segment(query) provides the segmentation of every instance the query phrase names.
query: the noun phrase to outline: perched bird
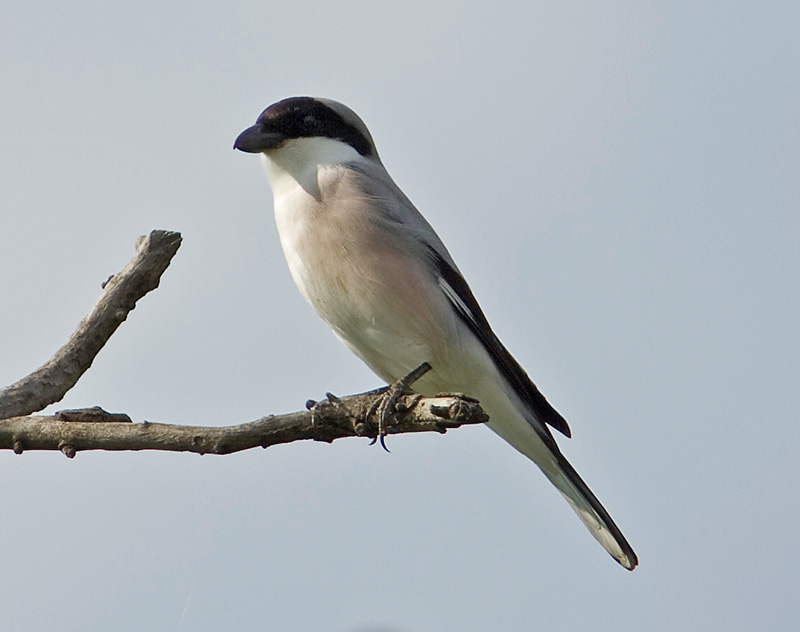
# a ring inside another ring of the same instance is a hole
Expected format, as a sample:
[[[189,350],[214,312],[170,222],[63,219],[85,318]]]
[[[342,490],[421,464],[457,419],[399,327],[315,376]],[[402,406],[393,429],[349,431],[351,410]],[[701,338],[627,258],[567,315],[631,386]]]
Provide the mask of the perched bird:
[[[235,141],[235,149],[260,154],[274,195],[274,209],[281,242],[293,278],[301,292],[342,341],[382,379],[393,383],[426,361],[433,368],[414,384],[414,390],[430,396],[441,392],[462,392],[477,398],[490,418],[488,426],[525,456],[532,460],[565,498],[596,539],[623,566],[631,571],[637,564],[636,554],[602,505],[560,451],[548,426],[570,437],[567,421],[553,408],[493,332],[474,296],[438,235],[391,178],[381,162],[368,128],[352,110],[337,102],[320,98],[292,97],[269,106]]]

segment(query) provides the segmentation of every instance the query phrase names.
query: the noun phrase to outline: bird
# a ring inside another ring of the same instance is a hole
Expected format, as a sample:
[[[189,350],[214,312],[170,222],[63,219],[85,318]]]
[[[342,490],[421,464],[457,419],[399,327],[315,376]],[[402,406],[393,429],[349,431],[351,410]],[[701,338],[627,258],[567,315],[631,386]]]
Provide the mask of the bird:
[[[382,162],[367,126],[352,109],[334,100],[307,96],[285,98],[267,107],[235,140],[234,149],[260,155],[273,195],[274,212],[280,240],[291,275],[303,296],[345,345],[384,381],[392,384],[426,361],[433,368],[414,383],[414,391],[422,395],[461,392],[477,398],[489,416],[488,427],[535,463],[566,500],[598,542],[622,566],[631,571],[639,564],[636,554],[612,518],[559,449],[550,428],[570,438],[568,422],[551,405],[493,331],[465,279],[439,236],[390,176]]]

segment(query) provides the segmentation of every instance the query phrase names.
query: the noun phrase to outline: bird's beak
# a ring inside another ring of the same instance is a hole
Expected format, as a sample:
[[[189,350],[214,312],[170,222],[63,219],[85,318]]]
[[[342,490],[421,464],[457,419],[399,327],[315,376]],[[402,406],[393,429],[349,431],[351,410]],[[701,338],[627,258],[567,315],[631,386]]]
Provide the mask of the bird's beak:
[[[261,125],[257,124],[242,132],[237,138],[234,144],[234,148],[248,153],[259,153],[269,149],[277,148],[283,142],[284,138],[282,134],[272,131],[267,131]]]

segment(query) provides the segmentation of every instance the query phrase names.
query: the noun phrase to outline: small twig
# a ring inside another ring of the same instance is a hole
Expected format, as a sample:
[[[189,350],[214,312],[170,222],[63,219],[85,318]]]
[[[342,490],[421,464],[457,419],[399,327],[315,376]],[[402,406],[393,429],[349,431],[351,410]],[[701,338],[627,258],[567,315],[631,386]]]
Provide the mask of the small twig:
[[[227,454],[260,446],[265,448],[274,445],[309,439],[328,442],[341,438],[357,436],[353,420],[363,424],[370,436],[377,433],[377,426],[368,414],[375,401],[383,397],[384,389],[337,399],[337,405],[328,405],[323,401],[312,410],[268,417],[239,425],[219,427],[182,426],[148,422],[138,423],[107,421],[101,413],[96,421],[61,421],[58,416],[40,416],[18,417],[0,421],[0,449],[11,449],[18,454],[28,450],[59,450],[72,459],[79,450],[150,450],[185,451],[203,454]],[[399,433],[432,431],[442,433],[450,428],[486,422],[488,418],[476,402],[456,397],[419,398],[415,395],[401,396],[388,433]]]
[[[0,390],[0,419],[30,414],[60,400],[90,366],[98,353],[134,307],[139,299],[158,286],[160,278],[180,246],[181,236],[176,232],[157,230],[146,236],[140,237],[137,243],[137,253],[124,269],[103,284],[103,294],[87,316],[83,319],[69,339],[46,364],[16,383]]]

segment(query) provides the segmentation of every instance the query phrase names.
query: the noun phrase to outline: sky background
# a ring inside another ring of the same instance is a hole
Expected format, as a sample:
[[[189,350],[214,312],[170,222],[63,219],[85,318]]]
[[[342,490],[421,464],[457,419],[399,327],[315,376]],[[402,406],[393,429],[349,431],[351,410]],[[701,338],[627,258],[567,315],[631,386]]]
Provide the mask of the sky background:
[[[0,383],[10,384],[48,360],[98,298],[101,282],[132,258],[136,237],[158,227],[182,232],[185,241],[157,290],[142,300],[75,388],[51,410],[98,405],[140,420],[221,426],[300,409],[308,398],[365,391],[381,384],[328,330],[294,288],[279,247],[269,188],[256,157],[232,151],[233,140],[270,103],[292,95],[325,96],[349,104],[369,125],[387,169],[443,237],[498,334],[573,428],[573,438],[559,444],[618,522],[640,556],[640,568],[628,574],[603,551],[535,467],[482,426],[436,435],[391,437],[391,455],[354,438],[327,445],[304,442],[222,457],[161,453],[0,454],[0,598],[4,631],[255,630],[357,632],[788,630],[800,620],[798,540],[800,317],[800,3],[787,2],[284,2],[210,1],[64,2],[34,0],[0,7],[0,281]]]

